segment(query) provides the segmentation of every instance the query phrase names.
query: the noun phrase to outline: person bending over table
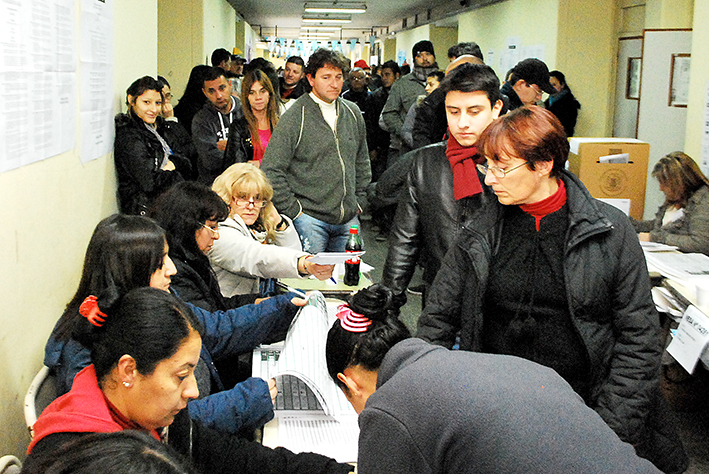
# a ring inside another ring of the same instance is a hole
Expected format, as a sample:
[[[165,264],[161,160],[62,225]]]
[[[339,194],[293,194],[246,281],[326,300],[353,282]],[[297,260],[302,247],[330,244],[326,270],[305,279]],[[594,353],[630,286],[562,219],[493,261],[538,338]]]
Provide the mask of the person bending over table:
[[[70,391],[49,405],[40,416],[34,426],[35,435],[29,447],[25,467],[48,457],[53,457],[65,444],[90,433],[116,432],[129,429],[143,431],[173,447],[195,466],[200,473],[348,473],[352,467],[322,456],[310,453],[295,454],[283,448],[270,449],[252,441],[206,428],[200,422],[191,420],[185,408],[199,393],[195,373],[199,361],[202,342],[200,322],[186,305],[168,292],[154,288],[137,288],[122,296],[112,293],[86,299],[79,312],[86,319],[76,331],[81,343],[91,348],[91,365],[79,372]]]
[[[688,462],[659,388],[661,346],[659,318],[651,297],[648,273],[640,245],[627,217],[619,210],[593,198],[579,179],[563,169],[570,147],[562,126],[552,112],[536,106],[521,107],[494,121],[480,136],[477,147],[488,163],[477,165],[498,199],[487,201],[470,219],[449,251],[433,283],[429,300],[418,322],[418,338],[451,348],[459,333],[461,350],[520,356],[556,370],[622,439],[634,445],[639,455],[650,460],[665,472],[683,472]]]
[[[659,209],[654,219],[646,221],[632,221],[641,241],[652,241],[678,247],[681,252],[697,252],[709,255],[709,179],[704,175],[695,161],[684,153],[677,151],[669,154],[660,159],[653,169],[652,176],[659,181],[660,189],[665,195],[666,199]]]
[[[272,202],[273,190],[263,171],[249,163],[239,163],[232,165],[216,178],[212,188],[229,207],[229,217],[219,224],[219,239],[215,241],[207,255],[216,274],[222,294],[227,297],[237,294],[258,293],[261,278],[295,278],[314,275],[320,280],[330,279],[334,267],[330,265],[317,265],[306,259],[310,254],[303,252],[298,234],[290,218],[278,212]]]
[[[374,285],[353,295],[348,304],[340,306],[338,318],[328,333],[326,352],[328,372],[359,414],[358,472],[362,474],[464,473],[586,474],[659,473],[652,464],[636,456],[631,446],[620,439],[554,370],[518,357],[453,351],[409,337],[408,331],[394,315],[391,292],[382,285]]]

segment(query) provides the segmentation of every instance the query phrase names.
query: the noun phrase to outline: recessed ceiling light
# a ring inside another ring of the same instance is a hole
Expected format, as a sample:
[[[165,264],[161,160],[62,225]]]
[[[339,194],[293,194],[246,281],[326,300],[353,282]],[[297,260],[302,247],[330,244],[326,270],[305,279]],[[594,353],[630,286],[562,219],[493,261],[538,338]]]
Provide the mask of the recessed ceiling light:
[[[304,5],[304,11],[312,13],[344,13],[357,14],[366,12],[366,4],[362,3],[348,3],[346,2],[342,3],[336,2],[332,3],[326,2],[306,2]]]

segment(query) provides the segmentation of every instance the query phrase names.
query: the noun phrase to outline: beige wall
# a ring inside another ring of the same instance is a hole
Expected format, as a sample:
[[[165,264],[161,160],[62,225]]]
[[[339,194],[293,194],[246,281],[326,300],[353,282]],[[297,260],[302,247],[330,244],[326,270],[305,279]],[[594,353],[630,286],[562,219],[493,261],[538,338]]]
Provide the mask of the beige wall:
[[[646,0],[645,11],[645,29],[662,28],[686,28],[691,27],[694,2],[693,0]]]
[[[554,69],[557,52],[557,18],[558,0],[508,0],[496,4],[459,15],[458,20],[458,42],[474,41],[480,46],[486,61],[497,73],[501,80],[506,71],[502,71],[500,65],[500,59],[507,47],[507,37],[519,37],[521,47],[540,45],[544,45],[544,54],[542,59],[546,62],[550,69]],[[495,54],[491,62],[488,53],[492,49]]]
[[[687,110],[687,120],[685,140],[685,152],[694,158],[696,162],[701,162],[702,133],[704,128],[706,91],[709,84],[709,37],[709,30],[706,24],[709,17],[709,0],[695,0],[693,16],[694,20],[692,44],[689,99],[689,104]]]
[[[204,64],[203,47],[203,8],[194,8],[195,0],[158,0],[158,72],[170,82],[175,99],[172,105],[176,104],[184,91],[191,71],[195,65]]]
[[[429,39],[433,43],[436,54],[437,63],[440,69],[443,70],[449,65],[449,62],[447,54],[448,48],[458,43],[458,31],[457,27],[441,27],[431,26]]]
[[[549,61],[550,69],[558,69],[565,74],[569,85],[582,106],[575,131],[575,136],[610,136],[612,132],[613,108],[617,41],[615,35],[615,14],[608,14],[615,11],[614,0],[559,0],[558,13],[557,52],[553,68]]]
[[[23,456],[29,440],[23,417],[23,399],[30,382],[41,366],[46,338],[77,286],[86,245],[96,223],[102,218],[116,211],[114,167],[111,154],[85,164],[78,159],[81,150],[77,149],[0,175],[0,220],[3,224],[0,234],[0,299],[3,303],[0,324],[3,328],[0,345],[0,424],[0,453]],[[118,104],[131,81],[145,74],[155,74],[157,67],[157,0],[121,0],[114,3],[114,102]],[[77,144],[81,143],[80,130],[77,126]],[[81,1],[76,0],[77,19]],[[77,94],[76,111],[79,107]]]
[[[231,52],[236,44],[236,14],[233,8],[226,0],[203,0],[203,54],[208,62],[212,52],[218,48],[224,48]]]

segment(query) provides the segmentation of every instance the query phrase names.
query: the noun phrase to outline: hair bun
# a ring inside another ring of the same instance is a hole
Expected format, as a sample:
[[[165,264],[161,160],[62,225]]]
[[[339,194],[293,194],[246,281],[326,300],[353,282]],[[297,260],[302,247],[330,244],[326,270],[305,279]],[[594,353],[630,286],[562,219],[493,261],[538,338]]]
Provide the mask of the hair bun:
[[[348,305],[355,312],[375,321],[383,321],[387,319],[392,302],[392,292],[385,286],[381,284],[374,284],[366,288],[360,290],[350,297]]]

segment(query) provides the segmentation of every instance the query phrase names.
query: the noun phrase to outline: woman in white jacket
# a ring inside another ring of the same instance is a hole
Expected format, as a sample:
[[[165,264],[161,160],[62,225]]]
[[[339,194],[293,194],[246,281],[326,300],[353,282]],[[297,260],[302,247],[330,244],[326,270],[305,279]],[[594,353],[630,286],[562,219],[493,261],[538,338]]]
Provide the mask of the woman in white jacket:
[[[236,294],[259,293],[259,278],[285,278],[306,277],[312,274],[322,281],[330,277],[334,266],[318,265],[311,262],[308,253],[302,251],[300,240],[290,218],[278,213],[271,201],[273,190],[264,173],[258,168],[248,163],[237,163],[227,168],[214,182],[212,188],[230,207],[230,216],[219,224],[219,235],[208,255],[217,276],[222,294],[227,298]]]

